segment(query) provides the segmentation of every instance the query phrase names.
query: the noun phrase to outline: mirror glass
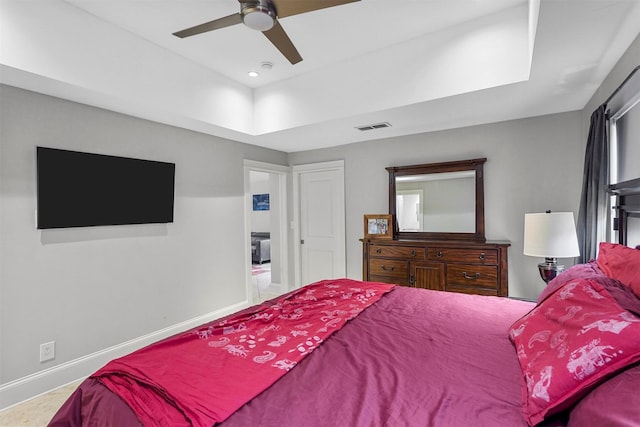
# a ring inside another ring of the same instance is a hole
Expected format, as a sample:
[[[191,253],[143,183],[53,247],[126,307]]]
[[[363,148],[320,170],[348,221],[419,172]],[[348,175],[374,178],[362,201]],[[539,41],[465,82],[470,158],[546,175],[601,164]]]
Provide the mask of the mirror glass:
[[[389,187],[389,212],[394,216],[394,237],[404,239],[466,239],[484,241],[484,212],[483,165],[486,159],[474,159],[470,160],[386,168],[390,174]]]
[[[411,175],[396,177],[396,210],[398,230],[402,232],[452,232],[475,233],[475,171],[461,171],[457,172]]]

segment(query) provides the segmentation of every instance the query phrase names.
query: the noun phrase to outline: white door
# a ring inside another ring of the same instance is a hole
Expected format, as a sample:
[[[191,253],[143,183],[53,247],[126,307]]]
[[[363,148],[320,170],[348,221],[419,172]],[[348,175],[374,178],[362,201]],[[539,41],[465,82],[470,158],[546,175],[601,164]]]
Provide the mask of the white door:
[[[299,232],[298,285],[302,286],[323,279],[346,277],[345,242],[344,172],[343,161],[312,165],[294,166],[294,174],[297,178]]]

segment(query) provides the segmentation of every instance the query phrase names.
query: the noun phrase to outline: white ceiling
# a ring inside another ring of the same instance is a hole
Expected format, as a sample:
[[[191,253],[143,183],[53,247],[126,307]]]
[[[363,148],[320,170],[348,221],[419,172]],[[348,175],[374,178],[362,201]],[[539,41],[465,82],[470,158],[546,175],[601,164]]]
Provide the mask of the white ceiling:
[[[367,0],[284,18],[280,22],[304,59],[293,66],[260,34],[241,24],[185,39],[174,38],[173,32],[240,11],[236,0],[0,0],[0,78],[4,83],[201,132],[289,152],[340,145],[361,141],[581,109],[640,31],[640,0]],[[354,127],[388,121],[392,127],[363,132]],[[262,69],[261,62],[273,62],[271,71]],[[253,79],[246,73],[254,69],[261,74]]]

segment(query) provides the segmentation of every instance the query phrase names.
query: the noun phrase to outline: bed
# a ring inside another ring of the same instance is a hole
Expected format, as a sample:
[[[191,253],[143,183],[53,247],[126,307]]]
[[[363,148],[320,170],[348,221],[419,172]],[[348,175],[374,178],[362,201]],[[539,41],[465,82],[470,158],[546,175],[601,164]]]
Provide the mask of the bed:
[[[110,363],[85,380],[50,421],[51,426],[183,426],[194,425],[251,426],[606,426],[640,426],[640,255],[640,251],[622,245],[602,243],[598,260],[572,267],[548,284],[536,303],[506,298],[441,292],[345,279],[322,281],[159,342]]]

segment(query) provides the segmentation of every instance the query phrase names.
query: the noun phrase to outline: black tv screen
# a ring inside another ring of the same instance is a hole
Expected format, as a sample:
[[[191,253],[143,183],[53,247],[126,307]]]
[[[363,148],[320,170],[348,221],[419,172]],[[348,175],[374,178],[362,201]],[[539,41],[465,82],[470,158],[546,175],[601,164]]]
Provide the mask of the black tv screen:
[[[41,147],[37,147],[37,228],[41,229],[131,224],[162,223],[173,222],[175,164],[162,162],[95,154]]]

